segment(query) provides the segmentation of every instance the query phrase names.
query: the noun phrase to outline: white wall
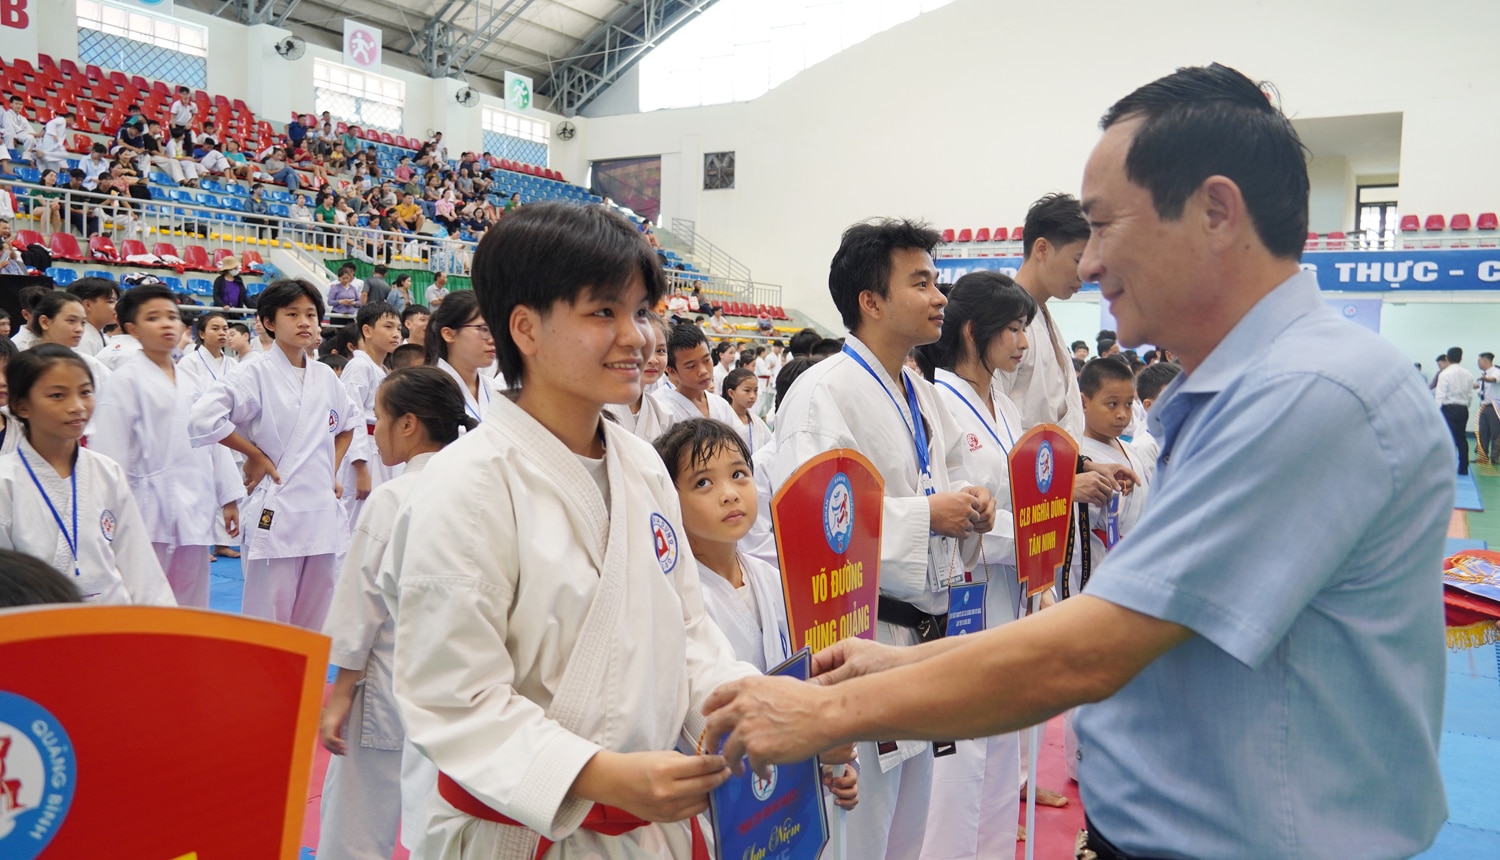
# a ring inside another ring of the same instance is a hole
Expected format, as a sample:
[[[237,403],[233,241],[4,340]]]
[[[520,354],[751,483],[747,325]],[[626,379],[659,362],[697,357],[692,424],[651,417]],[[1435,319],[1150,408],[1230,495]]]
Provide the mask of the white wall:
[[[1076,191],[1085,158],[1098,137],[1097,119],[1114,100],[1181,65],[1221,61],[1277,85],[1286,111],[1295,118],[1403,112],[1401,155],[1402,211],[1422,213],[1500,209],[1500,171],[1493,170],[1490,142],[1500,138],[1500,57],[1491,40],[1500,29],[1500,4],[1480,0],[1449,0],[1438,13],[1393,0],[1313,3],[1273,0],[1233,7],[1182,0],[1141,0],[1128,4],[1065,0],[1043,5],[960,0],[837,54],[752,103],[592,118],[585,140],[589,159],[685,152],[693,139],[698,151],[737,151],[737,190],[701,192],[701,158],[678,159],[679,176],[663,178],[664,215],[693,217],[702,233],[747,263],[757,279],[784,285],[787,301],[836,326],[838,318],[826,296],[825,272],[842,228],[874,214],[924,217],[954,227],[1021,223],[1027,204],[1050,190]],[[1341,206],[1330,188],[1318,202],[1319,218],[1334,221]]]

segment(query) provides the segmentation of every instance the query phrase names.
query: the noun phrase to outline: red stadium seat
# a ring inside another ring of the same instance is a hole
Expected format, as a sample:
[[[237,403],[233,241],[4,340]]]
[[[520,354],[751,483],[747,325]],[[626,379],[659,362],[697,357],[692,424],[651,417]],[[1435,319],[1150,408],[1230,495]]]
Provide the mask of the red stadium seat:
[[[1009,240],[1009,233],[1008,228],[1002,227],[994,229],[992,236],[993,241],[1000,242],[1005,242]]]
[[[982,227],[977,229],[974,238],[974,242],[987,243],[991,241],[991,237],[990,228],[986,228]]]
[[[212,258],[213,267],[215,271],[219,271],[220,265],[224,259],[234,256],[233,250],[226,248],[218,248],[213,251]]]
[[[54,259],[72,262],[83,262],[88,259],[81,250],[74,235],[63,232],[57,232],[50,237],[50,253]]]
[[[145,245],[142,241],[135,239],[126,239],[121,241],[120,250],[120,255],[123,261],[131,257],[139,257],[148,255],[149,253]],[[131,265],[152,265],[154,264],[136,263],[131,263]]]
[[[944,229],[941,234],[942,241],[946,243],[951,243],[955,241],[955,231],[950,228],[948,229]]]
[[[36,71],[26,59],[22,58],[18,58],[11,61],[9,68],[19,75],[26,78],[31,78],[36,77]]]
[[[91,257],[95,260],[114,264],[122,262],[121,256],[109,236],[97,235],[88,239],[88,245]]]
[[[1326,235],[1326,245],[1329,250],[1344,250],[1347,238],[1345,233],[1338,231],[1332,231]]]
[[[1018,226],[1012,229],[1010,236],[1011,241],[1018,242],[1024,241],[1024,227]]]
[[[1439,214],[1428,215],[1423,229],[1428,232],[1443,232],[1446,228],[1446,221],[1443,215]]]
[[[75,134],[71,145],[67,150],[76,153],[88,153],[91,149],[94,141],[89,137],[83,134]],[[81,121],[76,119],[74,124],[81,125]]]
[[[183,248],[183,259],[189,269],[202,272],[214,272],[218,270],[210,262],[207,250],[201,245],[188,245]]]
[[[241,255],[241,261],[243,269],[247,272],[259,274],[263,273],[264,262],[258,251],[250,250],[244,250]]]
[[[1406,215],[1401,217],[1399,224],[1399,228],[1400,232],[1417,232],[1420,228],[1420,221],[1417,215]]]
[[[51,55],[44,53],[39,53],[38,58],[38,65],[40,69],[47,70],[55,70],[57,66],[55,61]]]
[[[1495,212],[1486,212],[1479,215],[1477,221],[1477,230],[1493,231],[1500,227],[1500,220]]]
[[[1472,225],[1470,216],[1466,213],[1458,213],[1453,215],[1449,225],[1450,231],[1466,231],[1471,229]]]
[[[32,245],[41,245],[46,248],[48,243],[41,234],[32,230],[22,229],[16,231],[16,236],[22,247],[28,247]]]
[[[380,138],[380,142],[387,145],[395,145],[395,139],[393,135],[388,132],[381,132],[379,136]]]
[[[1304,248],[1307,250],[1315,250],[1318,248],[1320,240],[1320,235],[1315,232],[1308,232]]]
[[[68,58],[63,58],[60,62],[60,71],[63,77],[71,79],[81,77],[79,68],[73,60]]]
[[[88,79],[94,81],[98,81],[102,79],[106,79],[100,66],[93,64],[87,64],[85,67],[85,74]]]
[[[956,241],[960,243],[972,242],[973,238],[972,230],[969,228],[962,228],[958,233]]]

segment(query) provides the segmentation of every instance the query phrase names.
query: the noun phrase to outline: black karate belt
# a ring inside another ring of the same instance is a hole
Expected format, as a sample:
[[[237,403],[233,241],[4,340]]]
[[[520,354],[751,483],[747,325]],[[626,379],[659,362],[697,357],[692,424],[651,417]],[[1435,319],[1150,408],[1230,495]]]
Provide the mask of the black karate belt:
[[[1119,849],[1102,836],[1086,815],[1083,848],[1075,856],[1079,858],[1091,857],[1090,860],[1154,860],[1144,855],[1127,854]]]
[[[1085,529],[1088,521],[1087,503],[1077,503],[1074,521],[1069,524],[1061,582],[1061,600],[1070,597],[1070,574],[1072,558],[1075,547],[1075,535]],[[1077,542],[1081,557],[1081,589],[1086,586],[1091,574],[1091,546],[1086,534],[1083,539]],[[1075,474],[1083,472],[1087,459],[1080,456],[1077,463]]]
[[[921,642],[928,642],[943,638],[947,624],[947,614],[935,615],[926,613],[909,604],[881,594],[878,599],[877,616],[879,621],[915,630]]]

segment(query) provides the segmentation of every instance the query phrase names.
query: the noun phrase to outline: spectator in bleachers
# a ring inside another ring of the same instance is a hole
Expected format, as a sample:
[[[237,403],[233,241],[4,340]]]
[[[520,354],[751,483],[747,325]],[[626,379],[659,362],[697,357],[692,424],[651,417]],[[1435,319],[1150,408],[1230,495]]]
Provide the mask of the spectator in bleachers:
[[[190,128],[197,113],[197,107],[191,99],[191,90],[185,86],[178,86],[176,98],[170,104],[168,112],[168,119],[171,137],[178,140],[188,137],[187,144],[191,145]]]
[[[300,185],[298,177],[295,171],[286,161],[286,152],[284,147],[273,145],[260,154],[258,159],[262,164],[263,173],[273,181],[286,185],[290,193],[295,195],[299,189]]]
[[[91,237],[100,233],[100,209],[81,195],[71,195],[68,205],[68,220],[73,229],[85,237]],[[69,171],[69,182],[65,190],[75,192],[86,193],[87,189],[83,185],[85,174],[83,170],[75,168]]]
[[[61,170],[67,167],[69,155],[66,149],[69,121],[73,115],[72,109],[65,105],[58,109],[56,115],[45,124],[42,137],[36,144],[34,148],[36,163],[38,167]]]
[[[243,280],[240,259],[234,256],[226,256],[219,264],[219,274],[214,280],[212,290],[212,304],[217,307],[238,308],[248,307],[248,290]]]
[[[450,235],[456,236],[460,231],[456,203],[456,194],[450,190],[445,192],[434,205],[433,220],[444,227]]]
[[[412,160],[410,156],[402,156],[399,161],[394,171],[394,177],[398,182],[405,183],[411,180],[415,174],[412,164]]]
[[[335,227],[337,219],[333,204],[332,195],[325,192],[318,195],[316,199],[316,205],[313,211],[313,221],[318,231],[329,236],[336,235]]]
[[[517,210],[523,205],[521,201],[519,192],[513,192],[508,199],[504,207],[504,214],[508,215]]]
[[[715,308],[709,321],[708,326],[708,333],[714,337],[725,337],[733,335],[735,331],[734,326],[726,319],[722,308]]]
[[[448,162],[448,151],[443,141],[443,135],[441,131],[437,131],[430,143],[433,154],[437,162],[439,167],[446,167]]]
[[[40,188],[32,192],[32,214],[40,218],[42,232],[48,234],[62,230],[64,226],[62,207],[62,194],[58,189],[58,171],[49,168],[42,172],[40,178]]]
[[[110,153],[117,156],[123,153],[133,158],[139,158],[145,154],[145,129],[143,123],[127,123],[120,126],[116,133]]]
[[[164,155],[176,168],[168,167],[169,173],[175,178],[179,176],[178,184],[187,187],[197,187],[200,165],[191,156],[191,142],[189,136],[170,137],[162,143]]]
[[[423,144],[413,159],[413,163],[418,166],[428,169],[432,169],[438,166],[437,158],[434,153],[433,144],[429,142]]]
[[[9,219],[0,219],[0,255],[4,262],[0,267],[0,275],[27,275],[30,271],[22,259],[22,250],[20,240],[13,235],[13,225]],[[7,314],[4,324],[6,330],[3,336],[8,338],[10,334],[10,320]]]
[[[228,175],[233,168],[227,157],[221,152],[217,141],[207,137],[204,141],[204,151],[199,161],[200,169],[200,176],[206,175],[216,177],[233,178]]]
[[[298,114],[285,126],[285,135],[292,146],[300,146],[307,135],[312,122],[311,116]]]
[[[397,227],[403,231],[420,232],[425,224],[425,218],[420,209],[416,204],[414,195],[408,193],[403,196],[401,203],[395,207],[394,217]]]
[[[340,136],[339,141],[345,160],[350,161],[360,154],[359,137],[360,126],[350,125]]]
[[[172,182],[181,186],[186,178],[178,161],[167,156],[163,142],[164,138],[159,121],[148,121],[146,134],[142,136],[143,157],[147,173],[152,166],[158,167],[167,174]]]
[[[0,118],[0,137],[3,137],[3,144],[6,151],[5,158],[8,162],[10,156],[9,150],[20,144],[21,159],[28,159],[35,147],[36,140],[30,120],[27,115],[23,97],[14,94],[9,101],[9,107]]]
[[[328,285],[327,292],[328,305],[330,313],[355,314],[361,305],[361,288],[356,283],[356,270],[353,264],[347,263],[339,268],[336,279]]]
[[[340,142],[331,120],[324,120],[319,126],[307,148],[316,153],[325,156],[331,155]]]
[[[91,148],[88,157],[81,162],[80,166],[84,173],[83,187],[92,191],[97,191],[100,177],[108,174],[111,163],[107,156],[107,147],[101,143],[94,143]]]
[[[298,193],[294,198],[294,202],[289,207],[289,218],[293,221],[307,226],[303,229],[299,229],[296,236],[299,241],[304,241],[311,236],[314,220],[312,212],[307,205],[307,196]]]
[[[223,155],[230,165],[225,175],[231,179],[237,179],[248,184],[253,181],[254,169],[240,148],[239,142],[233,138],[225,139],[222,149]]]
[[[268,229],[272,239],[278,238],[278,231],[274,223],[269,221],[267,217],[270,213],[268,201],[264,198],[264,186],[258,182],[250,185],[250,194],[245,203],[247,214],[244,218],[245,223]],[[257,238],[262,234],[257,229]]]
[[[212,145],[218,145],[219,137],[216,125],[211,122],[204,122],[201,133],[193,137],[191,151],[194,158],[201,160]]]
[[[373,268],[372,275],[364,280],[364,286],[360,296],[360,305],[363,306],[372,302],[389,302],[391,287],[385,279],[388,269],[384,264],[376,264]],[[397,308],[398,313],[401,308]]]
[[[391,282],[389,292],[385,300],[403,314],[408,307],[412,305],[411,280],[410,275],[404,273],[396,276]],[[386,268],[379,264],[376,268],[377,273]]]

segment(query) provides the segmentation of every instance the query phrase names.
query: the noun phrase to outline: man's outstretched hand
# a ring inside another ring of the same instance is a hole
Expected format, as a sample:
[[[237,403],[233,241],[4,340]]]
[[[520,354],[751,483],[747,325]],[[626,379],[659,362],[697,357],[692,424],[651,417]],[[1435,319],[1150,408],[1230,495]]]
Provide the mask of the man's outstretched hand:
[[[833,694],[820,686],[789,678],[759,676],[732,681],[717,688],[705,703],[704,711],[708,718],[704,750],[710,752],[722,749],[721,755],[737,775],[743,773],[742,760],[748,757],[752,770],[764,777],[769,777],[768,765],[792,763],[807,760],[836,746],[828,727]]]

